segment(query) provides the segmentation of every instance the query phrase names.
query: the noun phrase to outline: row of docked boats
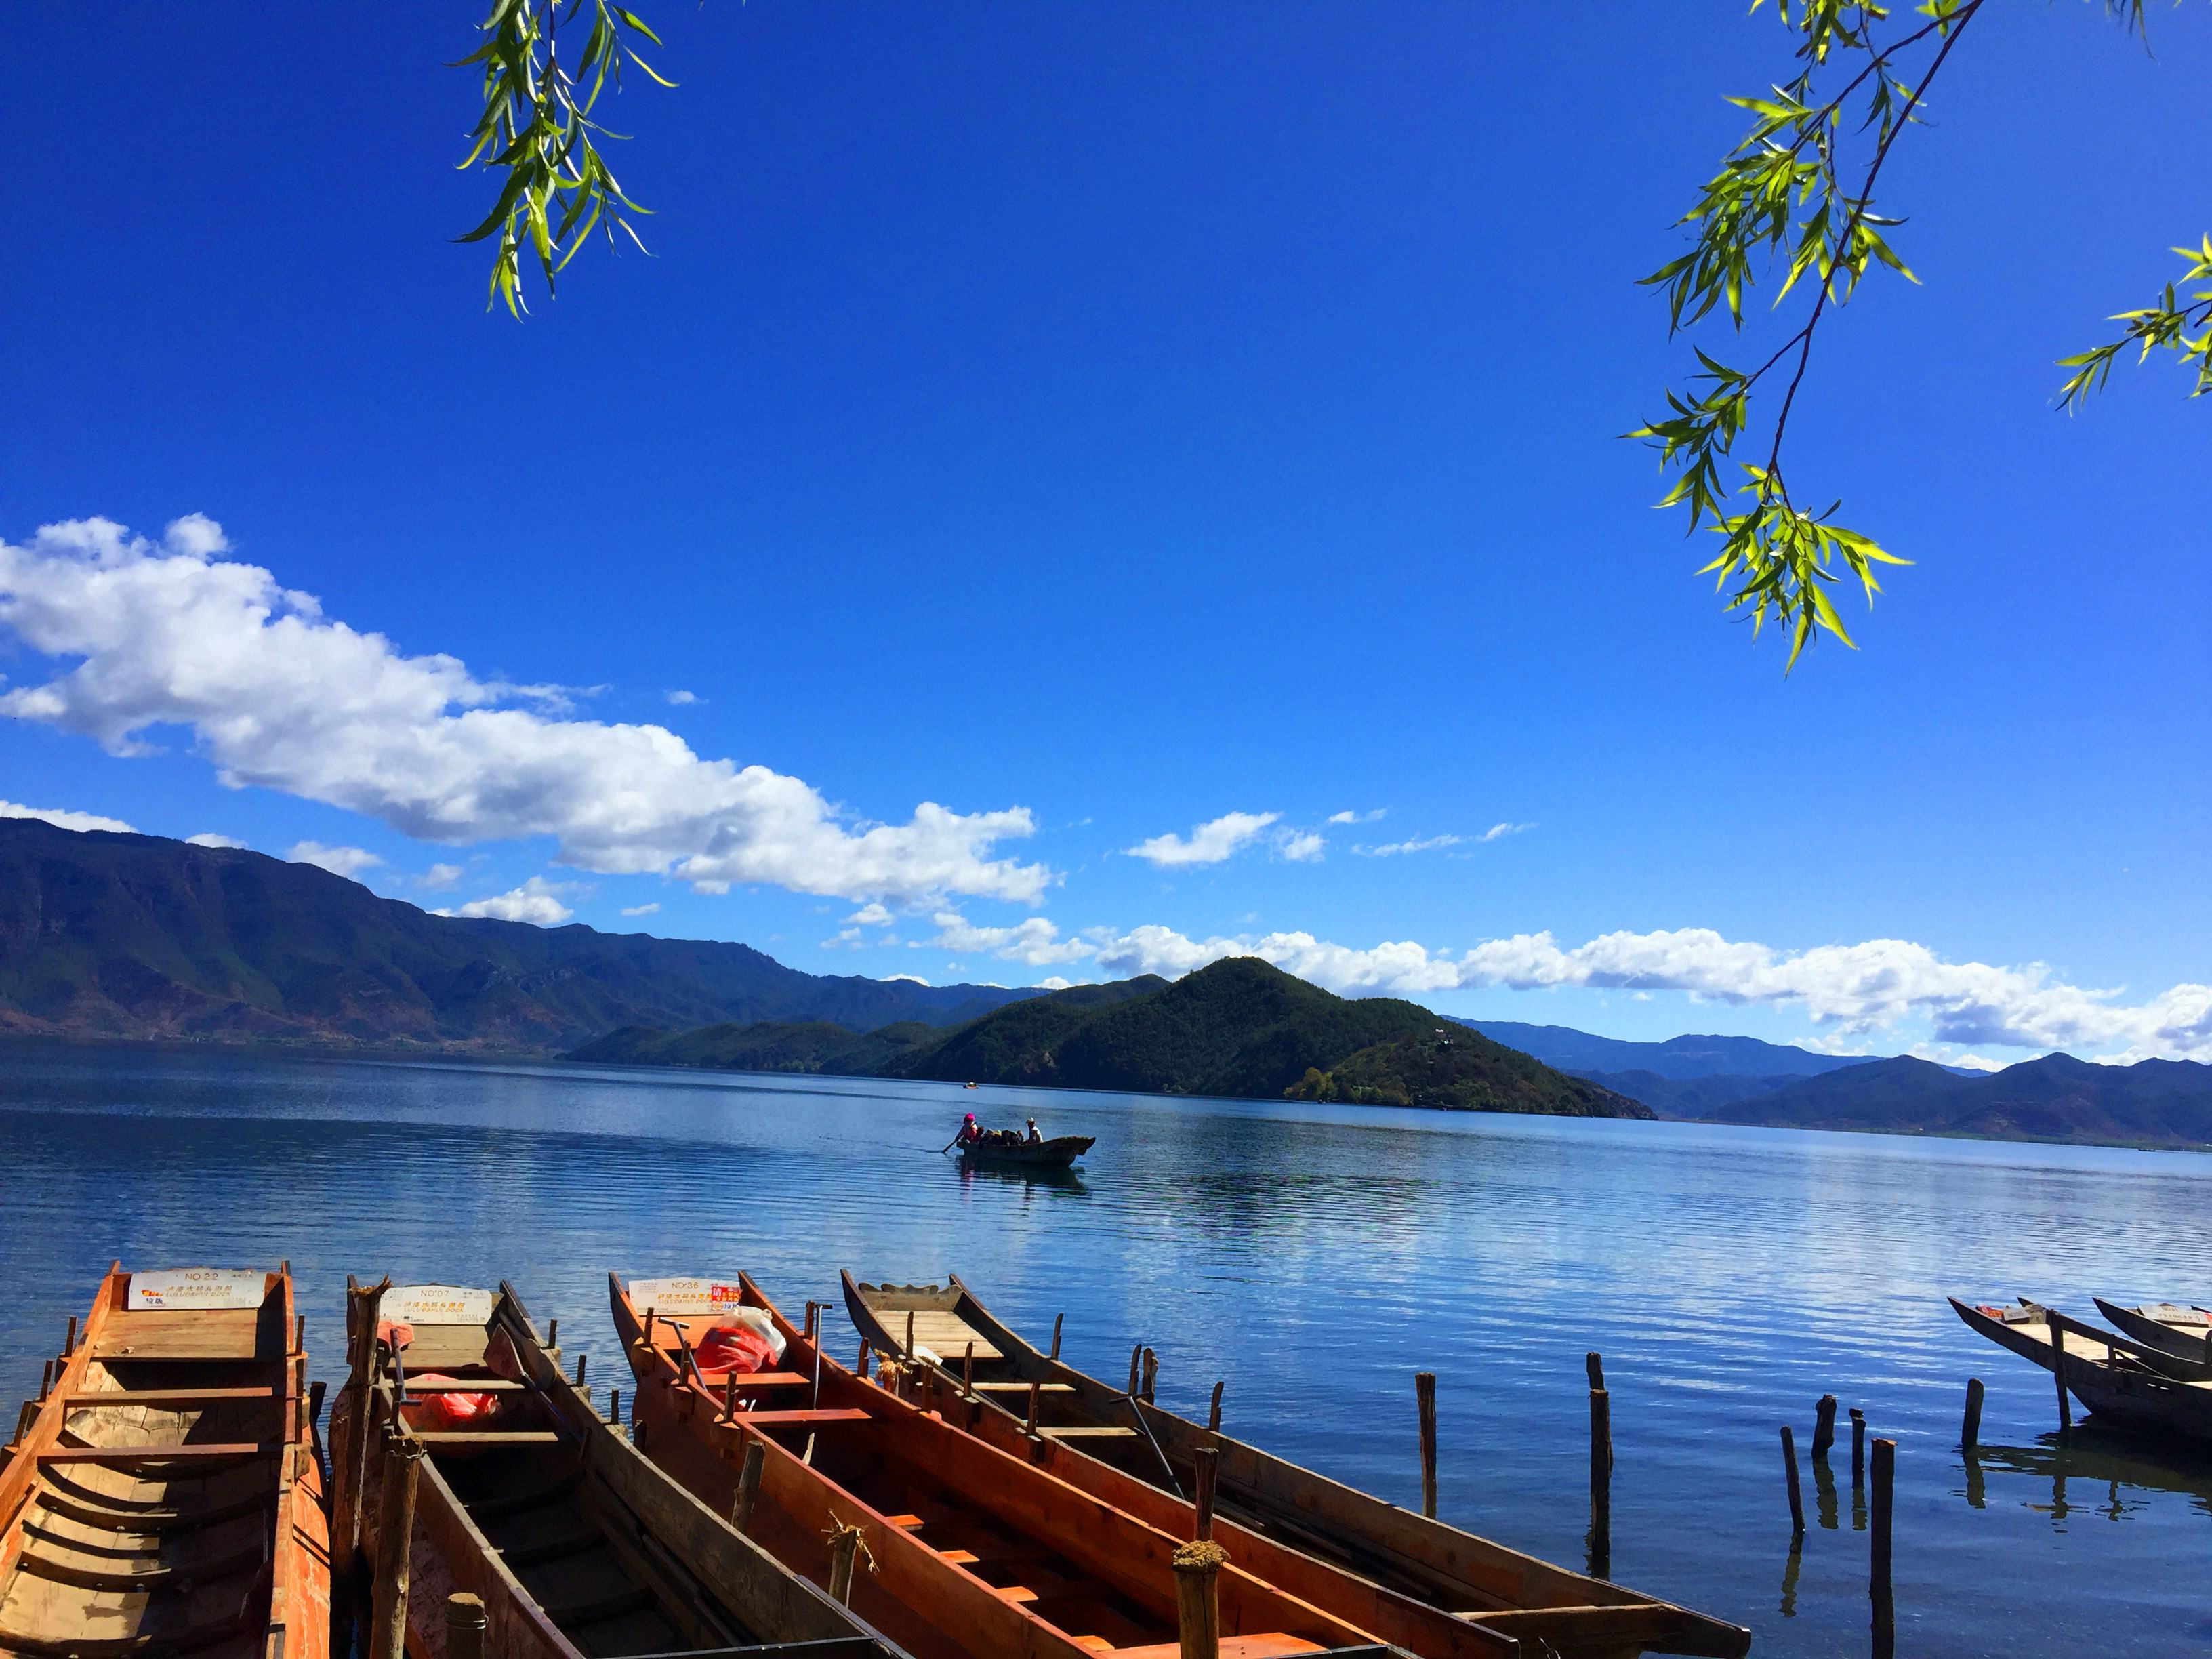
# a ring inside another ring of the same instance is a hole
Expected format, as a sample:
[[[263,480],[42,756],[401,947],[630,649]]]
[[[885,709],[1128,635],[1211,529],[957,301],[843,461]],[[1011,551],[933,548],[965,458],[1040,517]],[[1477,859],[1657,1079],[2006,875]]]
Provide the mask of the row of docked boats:
[[[2101,1297],[2092,1298],[2111,1328],[2100,1328],[2022,1297],[2010,1305],[1970,1304],[1954,1297],[1951,1305],[1970,1328],[2055,1374],[2063,1412],[2069,1394],[2096,1416],[2130,1430],[2212,1442],[2212,1312],[2199,1307],[2169,1303],[2127,1307]]]
[[[1547,1563],[1329,1480],[1158,1406],[1140,1364],[1122,1389],[1079,1371],[995,1320],[964,1285],[844,1285],[863,1349],[851,1369],[826,1352],[817,1304],[796,1326],[745,1276],[608,1281],[631,1398],[598,1408],[580,1354],[569,1364],[514,1291],[348,1282],[348,1371],[324,1434],[289,1272],[131,1273],[117,1266],[21,1413],[0,1474],[0,1655],[73,1659],[195,1655],[209,1659],[595,1659],[735,1652],[776,1659],[1178,1659],[1194,1643],[1227,1659],[1393,1650],[1427,1659],[1745,1653],[1745,1629]],[[1192,1622],[1189,1571],[1207,1563],[1211,1622]]]

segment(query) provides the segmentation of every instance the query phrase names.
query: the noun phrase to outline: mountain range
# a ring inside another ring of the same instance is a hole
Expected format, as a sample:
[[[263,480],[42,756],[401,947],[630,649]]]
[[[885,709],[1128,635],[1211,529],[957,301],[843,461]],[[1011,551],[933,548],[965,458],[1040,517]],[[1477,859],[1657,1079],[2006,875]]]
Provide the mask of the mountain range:
[[[1153,976],[1058,991],[806,975],[745,945],[438,915],[308,865],[152,836],[66,830],[37,819],[0,818],[0,1035],[305,1043],[549,1055],[580,1050],[606,1060],[1136,1089],[1548,1111],[1620,1110],[1747,1124],[2200,1146],[2212,1144],[2212,1067],[2180,1060],[2103,1066],[2053,1054],[1992,1074],[1966,1074],[1914,1059],[1830,1055],[1746,1037],[1695,1036],[1638,1043],[1551,1025],[1448,1019],[1397,999],[1340,999],[1249,958],[1233,958],[1170,985]]]
[[[904,1021],[952,1025],[1035,993],[1024,989],[806,975],[743,945],[436,915],[316,867],[241,849],[205,848],[151,836],[66,830],[36,819],[0,818],[0,1032],[85,1037],[186,1037],[557,1053],[625,1024],[687,1028],[722,1021],[830,1021],[860,1030]]]
[[[1155,976],[1064,989],[1001,1007],[945,1033],[913,1024],[859,1035],[832,1026],[724,1026],[676,1035],[631,1027],[580,1048],[570,1058],[586,1062],[730,1066],[844,1072],[1003,1085],[1261,1098],[1295,1097],[1356,1103],[1595,1116],[1651,1117],[1649,1107],[1557,1070],[1401,999],[1343,999],[1253,957],[1230,957],[1170,982]]]

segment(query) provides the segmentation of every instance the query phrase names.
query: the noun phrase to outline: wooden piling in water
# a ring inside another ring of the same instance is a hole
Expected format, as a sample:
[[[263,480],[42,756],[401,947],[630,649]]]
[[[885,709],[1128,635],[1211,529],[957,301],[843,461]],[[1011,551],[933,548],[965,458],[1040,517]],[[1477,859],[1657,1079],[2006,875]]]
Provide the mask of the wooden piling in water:
[[[1212,1433],[1219,1433],[1223,1396],[1225,1383],[1224,1380],[1217,1382],[1212,1389],[1209,1411],[1208,1431]]]
[[[1793,1536],[1802,1535],[1805,1531],[1799,1471],[1796,1458],[1794,1433],[1787,1424],[1781,1426],[1780,1436],[1785,1462],[1788,1498],[1791,1516]]]
[[[609,1422],[618,1430],[621,1425],[621,1393],[619,1388],[610,1388],[610,1401]]]
[[[757,1433],[746,1436],[738,1487],[732,1499],[731,1519],[732,1526],[741,1533],[748,1532],[757,1501],[764,1468],[764,1447]]]
[[[856,1375],[863,1380],[868,1380],[871,1375],[869,1363],[871,1353],[871,1344],[864,1338],[860,1342],[856,1364]]]
[[[963,1392],[970,1400],[975,1399],[975,1391],[973,1373],[975,1346],[972,1340],[967,1343],[963,1364]]]
[[[830,1565],[827,1587],[830,1595],[841,1605],[849,1606],[855,1562],[863,1535],[860,1527],[839,1524],[830,1540]]]
[[[1154,1400],[1158,1370],[1158,1358],[1154,1350],[1148,1346],[1143,1352],[1142,1396],[1149,1403]]]
[[[1217,1582],[1219,1569],[1228,1558],[1221,1545],[1208,1539],[1182,1546],[1174,1555],[1172,1563],[1176,1585],[1180,1659],[1219,1659],[1220,1637]]]
[[[1600,1352],[1593,1351],[1586,1353],[1586,1369],[1589,1378],[1589,1386],[1593,1390],[1604,1389],[1607,1385],[1604,1379],[1602,1358]]]
[[[1816,1404],[1815,1424],[1810,1455],[1815,1460],[1825,1458],[1833,1443],[1838,1400],[1832,1394],[1825,1394]]]
[[[1128,1394],[1133,1399],[1139,1396],[1140,1389],[1140,1374],[1142,1356],[1144,1350],[1142,1343],[1139,1343],[1133,1347],[1129,1367]]]
[[[446,1659],[482,1659],[487,1620],[481,1596],[467,1592],[455,1592],[448,1595],[446,1607]]]
[[[2071,1432],[2070,1403],[2066,1380],[2065,1320],[2056,1310],[2049,1310],[2047,1313],[2047,1322],[2054,1351],[2053,1372],[2057,1388],[2060,1432],[2063,1436]]]
[[[1896,1442],[1881,1437],[1873,1443],[1873,1492],[1871,1530],[1870,1596],[1873,1606],[1874,1629],[1878,1642],[1893,1641],[1894,1613],[1892,1577],[1893,1558],[1893,1492]]]
[[[1050,1350],[1048,1358],[1057,1362],[1060,1355],[1064,1312],[1055,1316]]]
[[[1217,1495],[1219,1452],[1216,1447],[1197,1448],[1193,1453],[1194,1472],[1194,1540],[1201,1542],[1212,1540]]]
[[[1041,1383],[1033,1379],[1029,1385],[1026,1431],[1033,1439],[1038,1433],[1041,1398]]]
[[[68,1316],[65,1340],[62,1352],[64,1359],[73,1356],[76,1346],[77,1316],[73,1314]]]
[[[1978,1447],[1978,1431],[1984,1396],[1984,1386],[1978,1377],[1970,1377],[1967,1382],[1960,1443],[1962,1450],[1972,1453]]]
[[[1432,1520],[1437,1513],[1436,1374],[1420,1371],[1415,1376],[1421,1468],[1423,1515]]]
[[[55,1367],[54,1361],[50,1358],[44,1362],[40,1383],[36,1399],[38,1403],[42,1406],[47,1399],[52,1389]]]
[[[1852,1450],[1851,1460],[1853,1488],[1855,1492],[1864,1485],[1866,1423],[1863,1410],[1853,1407],[1849,1413],[1852,1435]]]
[[[1592,1576],[1610,1578],[1610,1476],[1613,1466],[1608,1391],[1601,1386],[1589,1390],[1591,1437],[1590,1456],[1591,1531],[1589,1554]]]
[[[405,1639],[411,1565],[411,1541],[422,1446],[409,1435],[395,1432],[387,1438],[379,1518],[379,1557],[374,1590],[373,1635],[368,1659],[405,1659]]]
[[[580,1392],[585,1386],[587,1354],[580,1352],[577,1357],[574,1382]]]

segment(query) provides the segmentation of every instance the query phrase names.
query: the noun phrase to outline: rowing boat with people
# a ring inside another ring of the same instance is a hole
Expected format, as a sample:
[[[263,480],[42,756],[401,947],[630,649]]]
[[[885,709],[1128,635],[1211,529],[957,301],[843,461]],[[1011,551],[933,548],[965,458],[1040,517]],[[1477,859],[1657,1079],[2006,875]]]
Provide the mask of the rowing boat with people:
[[[794,1570],[820,1581],[832,1572],[838,1540],[852,1537],[869,1567],[850,1577],[854,1607],[920,1659],[1174,1659],[1179,1650],[1176,1559],[1195,1530],[1189,1506],[1163,1504],[1135,1482],[1139,1509],[1124,1508],[1100,1487],[1072,1485],[1036,1458],[1000,1449],[826,1356],[813,1336],[818,1320],[794,1328],[745,1275],[719,1279],[610,1281],[613,1317],[637,1383],[633,1431],[646,1453],[711,1505],[746,1511],[751,1535]],[[1222,1659],[1267,1659],[1390,1642],[1430,1659],[1499,1659],[1525,1651],[1510,1634],[1422,1606],[1322,1564],[1297,1558],[1295,1583],[1269,1577],[1281,1560],[1237,1534],[1216,1533],[1229,1552],[1216,1583]],[[760,1371],[722,1366],[740,1321],[771,1338]]]
[[[1059,1359],[1060,1327],[1047,1353],[993,1316],[956,1275],[945,1285],[866,1285],[844,1273],[845,1305],[856,1328],[875,1350],[910,1364],[911,1398],[994,1447],[1026,1454],[1070,1483],[1139,1512],[1174,1516],[1192,1488],[1199,1449],[1216,1451],[1220,1510],[1253,1550],[1258,1547],[1361,1577],[1403,1601],[1443,1611],[1561,1655],[1677,1653],[1731,1659],[1747,1651],[1751,1634],[1743,1628],[1552,1564],[1383,1501],[1223,1434],[1162,1408],[1153,1401],[1146,1352],[1133,1353],[1130,1387],[1115,1390]],[[1410,1633],[1387,1638],[1421,1653]]]
[[[55,1659],[109,1659],[191,1653],[194,1659],[327,1659],[330,1633],[327,1537],[304,1350],[289,1271],[191,1269],[132,1273],[116,1263],[105,1277],[82,1328],[71,1318],[63,1353],[47,1366],[40,1397],[22,1408],[0,1480],[0,1653]]]
[[[394,1464],[416,1462],[408,1553],[410,1581],[404,1609],[392,1615],[415,1659],[442,1659],[449,1595],[463,1591],[482,1600],[483,1659],[595,1659],[595,1656],[739,1651],[755,1659],[906,1659],[872,1629],[780,1564],[656,1468],[593,1408],[585,1388],[566,1376],[511,1285],[493,1291],[450,1285],[361,1286],[349,1281],[352,1376],[333,1425],[333,1454],[341,1468],[339,1532],[381,1564],[377,1601],[384,1605],[405,1477]]]
[[[1010,1145],[979,1145],[959,1147],[960,1158],[964,1164],[1009,1169],[1067,1170],[1095,1145],[1096,1137],[1063,1136],[1033,1143]]]

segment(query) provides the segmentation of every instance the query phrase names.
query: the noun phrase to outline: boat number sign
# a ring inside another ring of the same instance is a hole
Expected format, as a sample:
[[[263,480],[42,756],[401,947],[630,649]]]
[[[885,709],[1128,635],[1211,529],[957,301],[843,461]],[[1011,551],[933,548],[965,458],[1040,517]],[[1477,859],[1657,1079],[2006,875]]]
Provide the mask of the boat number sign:
[[[134,1311],[167,1309],[224,1310],[259,1308],[265,1296],[266,1275],[259,1270],[191,1267],[131,1273],[125,1310]]]
[[[742,1299],[741,1285],[699,1277],[634,1280],[628,1288],[632,1306],[640,1311],[654,1310],[665,1315],[708,1315],[723,1313],[738,1308]]]
[[[379,1307],[380,1319],[416,1326],[482,1326],[489,1322],[495,1297],[489,1290],[445,1285],[425,1284],[391,1286],[384,1291]]]

